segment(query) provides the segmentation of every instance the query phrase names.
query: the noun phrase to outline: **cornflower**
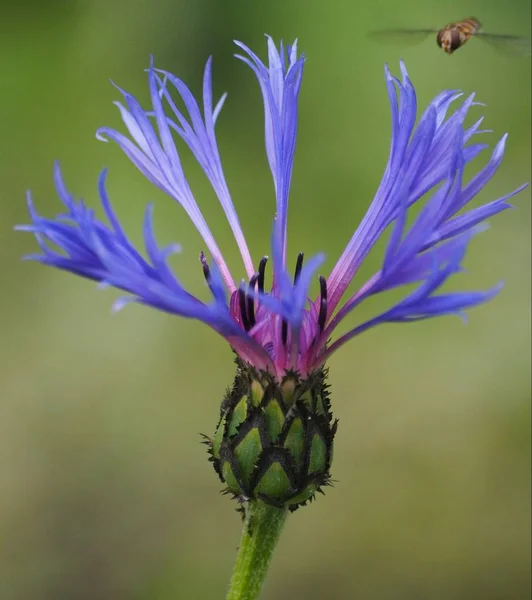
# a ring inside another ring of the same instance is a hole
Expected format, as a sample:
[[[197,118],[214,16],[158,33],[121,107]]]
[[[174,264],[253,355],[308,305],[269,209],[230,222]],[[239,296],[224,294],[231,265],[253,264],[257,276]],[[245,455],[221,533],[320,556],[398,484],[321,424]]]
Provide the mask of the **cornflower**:
[[[52,220],[38,215],[28,194],[31,223],[17,228],[34,233],[42,252],[27,258],[97,281],[100,287],[115,287],[128,293],[113,304],[116,311],[132,301],[205,323],[227,340],[237,356],[237,377],[222,402],[219,422],[213,437],[206,440],[214,467],[227,491],[239,499],[246,520],[228,599],[257,598],[287,512],[307,503],[330,482],[333,440],[338,423],[332,417],[325,365],[331,354],[357,335],[381,323],[415,321],[443,315],[464,315],[464,310],[492,299],[501,288],[501,283],[485,291],[440,292],[450,276],[460,272],[468,244],[487,219],[511,207],[508,200],[526,186],[479,207],[465,209],[498,169],[504,154],[506,134],[496,143],[488,162],[465,184],[464,167],[488,146],[476,142],[483,118],[467,128],[463,125],[475,95],[466,97],[451,115],[449,109],[463,94],[452,90],[442,91],[427,107],[416,124],[417,109],[416,94],[404,64],[400,62],[401,81],[384,68],[391,113],[391,147],[383,178],[365,216],[327,278],[317,273],[325,258],[321,253],[305,261],[303,253],[298,254],[292,275],[287,264],[287,211],[296,143],[299,98],[305,59],[297,50],[297,44],[277,47],[268,36],[268,65],[240,41],[238,58],[251,68],[258,81],[264,104],[266,153],[273,180],[276,206],[271,235],[272,285],[268,292],[265,282],[268,256],[252,260],[225,178],[214,128],[226,95],[213,106],[211,57],[205,65],[202,108],[184,82],[171,73],[150,65],[148,76],[151,107],[146,111],[133,95],[119,88],[125,104],[116,103],[128,134],[106,127],[97,130],[97,138],[115,142],[145,177],[182,206],[204,241],[206,253],[200,252],[199,261],[211,298],[205,302],[185,289],[168,265],[168,255],[180,251],[177,245],[160,248],[154,234],[152,205],[147,207],[143,227],[145,257],[131,244],[114,211],[105,189],[106,171],[99,178],[99,192],[107,223],[96,218],[94,211],[68,193],[57,163],[54,172],[55,186],[66,211]],[[187,145],[207,177],[221,205],[236,240],[242,258],[239,279],[234,278],[188,184],[173,137],[177,136]],[[337,328],[363,301],[377,294],[407,285],[416,287],[388,309],[336,336]],[[380,269],[346,300],[346,291],[367,255],[386,231],[391,230]],[[319,282],[319,295],[311,299],[309,289],[316,276]],[[409,225],[409,213],[427,195],[426,199]],[[182,101],[188,115],[176,106],[175,95]]]

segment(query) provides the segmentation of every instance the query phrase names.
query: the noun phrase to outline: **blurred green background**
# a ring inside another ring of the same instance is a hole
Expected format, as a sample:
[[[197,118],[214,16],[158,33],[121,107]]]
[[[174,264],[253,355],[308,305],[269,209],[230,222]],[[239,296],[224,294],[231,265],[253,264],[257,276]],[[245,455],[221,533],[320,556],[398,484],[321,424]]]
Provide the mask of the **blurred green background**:
[[[475,39],[451,57],[442,53],[431,38],[418,45],[386,45],[367,40],[368,30],[389,27],[435,27],[475,14],[490,31],[530,36],[530,0],[420,1],[308,2],[36,0],[0,3],[0,274],[0,597],[4,600],[216,600],[224,597],[241,529],[234,502],[218,494],[220,487],[198,435],[214,431],[223,392],[235,373],[227,344],[204,326],[136,306],[112,316],[113,291],[98,291],[93,283],[19,259],[37,248],[31,236],[11,231],[14,224],[28,221],[23,193],[31,187],[39,212],[52,217],[61,209],[52,185],[52,160],[60,159],[69,188],[96,207],[98,170],[109,165],[108,191],[127,230],[139,242],[144,205],[154,200],[156,229],[160,242],[179,241],[185,251],[173,264],[183,281],[201,294],[204,286],[197,256],[203,244],[176,203],[145,182],[116,146],[99,143],[93,133],[101,125],[120,126],[111,78],[143,101],[147,98],[146,68],[152,52],[158,65],[180,75],[198,92],[205,59],[213,53],[215,94],[230,93],[218,124],[218,137],[230,188],[255,260],[267,252],[274,194],[264,154],[262,105],[254,75],[233,57],[232,39],[241,39],[265,58],[264,32],[291,42],[297,36],[307,57],[300,106],[300,125],[289,217],[289,254],[327,252],[327,274],[367,208],[386,164],[391,122],[382,70],[386,61],[397,74],[399,57],[405,58],[422,109],[444,87],[475,91],[487,107],[473,107],[470,121],[485,113],[491,145],[506,131],[511,135],[502,168],[475,202],[492,200],[530,179],[530,59],[513,57]],[[333,409],[340,420],[333,469],[336,486],[323,498],[290,518],[266,584],[263,599],[526,599],[530,589],[530,191],[515,199],[516,208],[493,219],[491,230],[475,239],[465,262],[469,272],[455,279],[454,288],[487,288],[503,278],[507,286],[493,302],[472,311],[467,327],[454,317],[407,325],[384,325],[356,339],[330,361]],[[241,275],[238,255],[220,208],[190,155],[182,153],[190,184],[235,273]],[[353,314],[351,324],[364,320],[389,299],[378,300]],[[382,248],[371,255],[359,282],[378,267]],[[477,170],[487,158],[487,152],[473,163]]]

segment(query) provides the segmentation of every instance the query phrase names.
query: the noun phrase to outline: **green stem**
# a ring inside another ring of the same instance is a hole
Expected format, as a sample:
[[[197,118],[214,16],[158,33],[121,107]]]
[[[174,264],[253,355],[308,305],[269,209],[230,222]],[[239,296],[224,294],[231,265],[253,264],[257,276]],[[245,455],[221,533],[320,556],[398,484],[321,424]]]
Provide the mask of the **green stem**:
[[[287,509],[279,509],[257,500],[251,500],[247,505],[241,540],[227,598],[227,600],[256,600],[260,592],[278,539],[282,530],[287,514]]]

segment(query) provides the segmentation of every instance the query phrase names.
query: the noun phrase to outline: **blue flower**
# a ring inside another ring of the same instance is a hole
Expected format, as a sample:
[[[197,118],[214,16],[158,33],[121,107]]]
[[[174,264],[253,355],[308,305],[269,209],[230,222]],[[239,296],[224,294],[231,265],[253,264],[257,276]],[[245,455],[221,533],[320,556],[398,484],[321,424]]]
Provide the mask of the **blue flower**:
[[[462,270],[461,264],[469,242],[490,217],[510,207],[508,199],[526,186],[480,207],[463,210],[496,172],[504,153],[506,134],[495,146],[485,166],[468,183],[463,182],[464,167],[488,146],[475,142],[483,119],[466,129],[463,124],[470,108],[476,104],[473,95],[466,97],[451,115],[448,110],[463,95],[455,91],[443,91],[427,107],[416,125],[417,98],[403,62],[401,81],[384,69],[391,112],[392,142],[383,178],[368,211],[327,279],[319,275],[320,293],[314,300],[309,299],[309,287],[323,261],[323,254],[304,262],[302,254],[298,255],[294,277],[287,270],[287,209],[296,142],[298,103],[305,58],[297,52],[297,44],[278,48],[268,37],[268,64],[263,63],[246,45],[236,42],[243,54],[236,56],[252,69],[260,85],[265,111],[265,146],[275,188],[276,208],[271,237],[273,284],[269,292],[264,289],[267,255],[254,265],[223,172],[214,126],[226,95],[213,108],[211,58],[207,61],[203,82],[203,107],[199,105],[187,86],[176,76],[151,65],[147,73],[152,106],[146,111],[132,95],[119,88],[124,104],[117,103],[128,135],[106,127],[97,132],[98,139],[115,141],[144,176],[181,205],[203,238],[210,260],[201,251],[200,262],[212,298],[206,303],[185,290],[167,265],[168,254],[180,251],[177,245],[159,249],[154,235],[152,206],[147,207],[143,228],[146,259],[129,241],[112,209],[105,188],[105,170],[99,178],[99,192],[108,223],[98,220],[91,209],[68,193],[57,164],[55,170],[55,185],[66,212],[51,220],[38,215],[28,194],[31,223],[17,228],[34,233],[43,253],[27,257],[128,292],[114,305],[117,310],[132,300],[170,313],[202,321],[226,338],[244,362],[282,377],[287,369],[295,369],[304,375],[320,367],[336,349],[361,332],[383,322],[407,322],[446,314],[464,315],[464,310],[491,299],[500,289],[500,284],[487,291],[437,293],[450,276]],[[236,283],[191,191],[174,142],[175,135],[184,140],[208,178],[222,206],[241,253],[245,278]],[[415,283],[418,287],[391,308],[334,339],[336,328],[358,304],[374,294]],[[350,297],[343,301],[347,288],[369,252],[386,230],[391,230],[381,269]],[[411,225],[407,224],[410,209],[428,194]],[[180,111],[174,100],[176,94],[189,114]]]

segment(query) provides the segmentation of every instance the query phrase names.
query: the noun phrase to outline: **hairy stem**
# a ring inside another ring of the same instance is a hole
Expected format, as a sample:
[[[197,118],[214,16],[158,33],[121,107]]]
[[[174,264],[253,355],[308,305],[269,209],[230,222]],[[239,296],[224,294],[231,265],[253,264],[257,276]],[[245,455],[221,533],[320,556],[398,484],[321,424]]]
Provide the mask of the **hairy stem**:
[[[276,544],[282,530],[287,514],[287,508],[280,509],[266,504],[258,500],[251,500],[247,505],[241,540],[229,589],[227,600],[256,600],[259,596]]]

